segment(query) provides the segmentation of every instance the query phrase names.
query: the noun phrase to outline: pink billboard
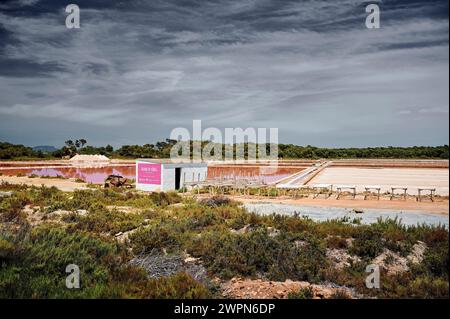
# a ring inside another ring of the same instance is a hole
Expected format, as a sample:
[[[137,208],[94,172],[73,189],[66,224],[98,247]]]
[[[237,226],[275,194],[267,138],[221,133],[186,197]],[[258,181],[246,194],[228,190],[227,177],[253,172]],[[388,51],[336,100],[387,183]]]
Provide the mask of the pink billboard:
[[[161,164],[143,163],[138,163],[137,174],[138,172],[138,183],[143,184],[161,185]]]

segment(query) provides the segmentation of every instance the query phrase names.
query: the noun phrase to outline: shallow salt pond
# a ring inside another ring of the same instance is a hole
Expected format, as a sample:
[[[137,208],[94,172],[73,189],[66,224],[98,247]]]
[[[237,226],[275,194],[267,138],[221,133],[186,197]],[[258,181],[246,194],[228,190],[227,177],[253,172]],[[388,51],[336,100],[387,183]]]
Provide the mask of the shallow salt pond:
[[[336,219],[340,219],[346,217],[352,220],[355,218],[360,218],[362,223],[367,224],[376,223],[378,218],[387,219],[392,219],[397,218],[402,224],[407,225],[427,224],[432,225],[444,225],[448,230],[449,226],[449,217],[445,216],[409,211],[401,211],[378,209],[363,209],[363,213],[356,213],[351,209],[332,207],[323,207],[307,206],[283,204],[263,203],[247,203],[243,206],[250,212],[263,215],[270,215],[274,213],[278,214],[291,216],[295,214],[308,217],[315,221],[323,221]]]
[[[61,176],[65,178],[75,178],[80,179],[88,183],[99,184],[103,184],[106,178],[110,175],[120,175],[131,180],[135,178],[135,165],[106,165],[108,166],[92,167],[60,166],[54,166],[30,167],[26,168],[20,167],[6,167],[0,166],[0,173],[5,175],[14,176],[18,174],[43,176],[54,177]]]

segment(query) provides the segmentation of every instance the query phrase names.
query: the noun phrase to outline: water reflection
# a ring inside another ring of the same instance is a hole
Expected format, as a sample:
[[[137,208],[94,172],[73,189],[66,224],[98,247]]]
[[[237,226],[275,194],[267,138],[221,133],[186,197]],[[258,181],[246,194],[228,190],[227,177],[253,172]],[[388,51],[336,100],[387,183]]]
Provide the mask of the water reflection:
[[[60,176],[66,178],[80,179],[86,182],[96,184],[102,184],[108,175],[120,175],[126,178],[135,179],[135,165],[130,165],[112,165],[97,167],[86,167],[64,166],[60,167],[53,165],[50,167],[36,167],[28,168],[16,167],[14,168],[2,166],[0,173],[13,176],[18,174],[56,177]],[[208,167],[208,179],[240,179],[257,180],[266,183],[273,183],[302,170],[304,168],[298,167],[278,167],[275,169],[271,167],[245,166],[235,165],[237,166],[228,165],[230,166],[212,166]]]
[[[263,182],[267,184],[274,183],[299,171],[303,170],[303,168],[295,167],[279,167],[275,169],[270,167],[240,166],[220,166],[214,167],[208,167],[208,179],[233,179],[240,180],[238,179],[257,180]]]
[[[135,179],[135,165],[124,165],[120,166],[87,167],[57,167],[17,169],[10,169],[0,170],[4,175],[15,175],[19,174],[43,176],[57,177],[60,176],[66,178],[80,179],[86,182],[96,184],[102,184],[107,176],[114,174],[115,175],[120,175],[126,178]]]

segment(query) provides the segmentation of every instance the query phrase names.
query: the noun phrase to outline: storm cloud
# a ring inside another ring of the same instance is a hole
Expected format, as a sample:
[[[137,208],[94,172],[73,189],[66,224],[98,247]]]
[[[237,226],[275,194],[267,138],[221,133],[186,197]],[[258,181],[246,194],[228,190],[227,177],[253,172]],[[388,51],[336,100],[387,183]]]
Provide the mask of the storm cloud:
[[[193,119],[201,119],[204,127],[278,127],[280,142],[333,147],[399,145],[403,146],[448,144],[449,77],[448,70],[448,1],[342,1],[218,0],[212,1],[188,0],[76,1],[81,9],[81,29],[65,28],[65,5],[55,0],[21,0],[0,2],[0,140],[30,145],[45,144],[59,145],[68,138],[85,138],[93,145],[144,144],[167,138],[174,127],[191,127]],[[381,29],[365,28],[365,5],[378,2],[381,9]]]

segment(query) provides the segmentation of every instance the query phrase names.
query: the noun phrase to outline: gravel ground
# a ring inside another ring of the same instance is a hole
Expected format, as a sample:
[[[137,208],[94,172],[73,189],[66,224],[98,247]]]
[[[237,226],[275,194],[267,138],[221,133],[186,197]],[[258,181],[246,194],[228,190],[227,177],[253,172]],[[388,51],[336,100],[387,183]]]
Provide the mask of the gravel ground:
[[[201,263],[187,262],[182,256],[176,255],[164,255],[153,253],[148,255],[138,256],[129,261],[131,265],[142,267],[146,270],[148,277],[154,279],[167,276],[170,276],[180,272],[186,272],[194,279],[203,283],[208,283],[208,281],[206,270]]]

